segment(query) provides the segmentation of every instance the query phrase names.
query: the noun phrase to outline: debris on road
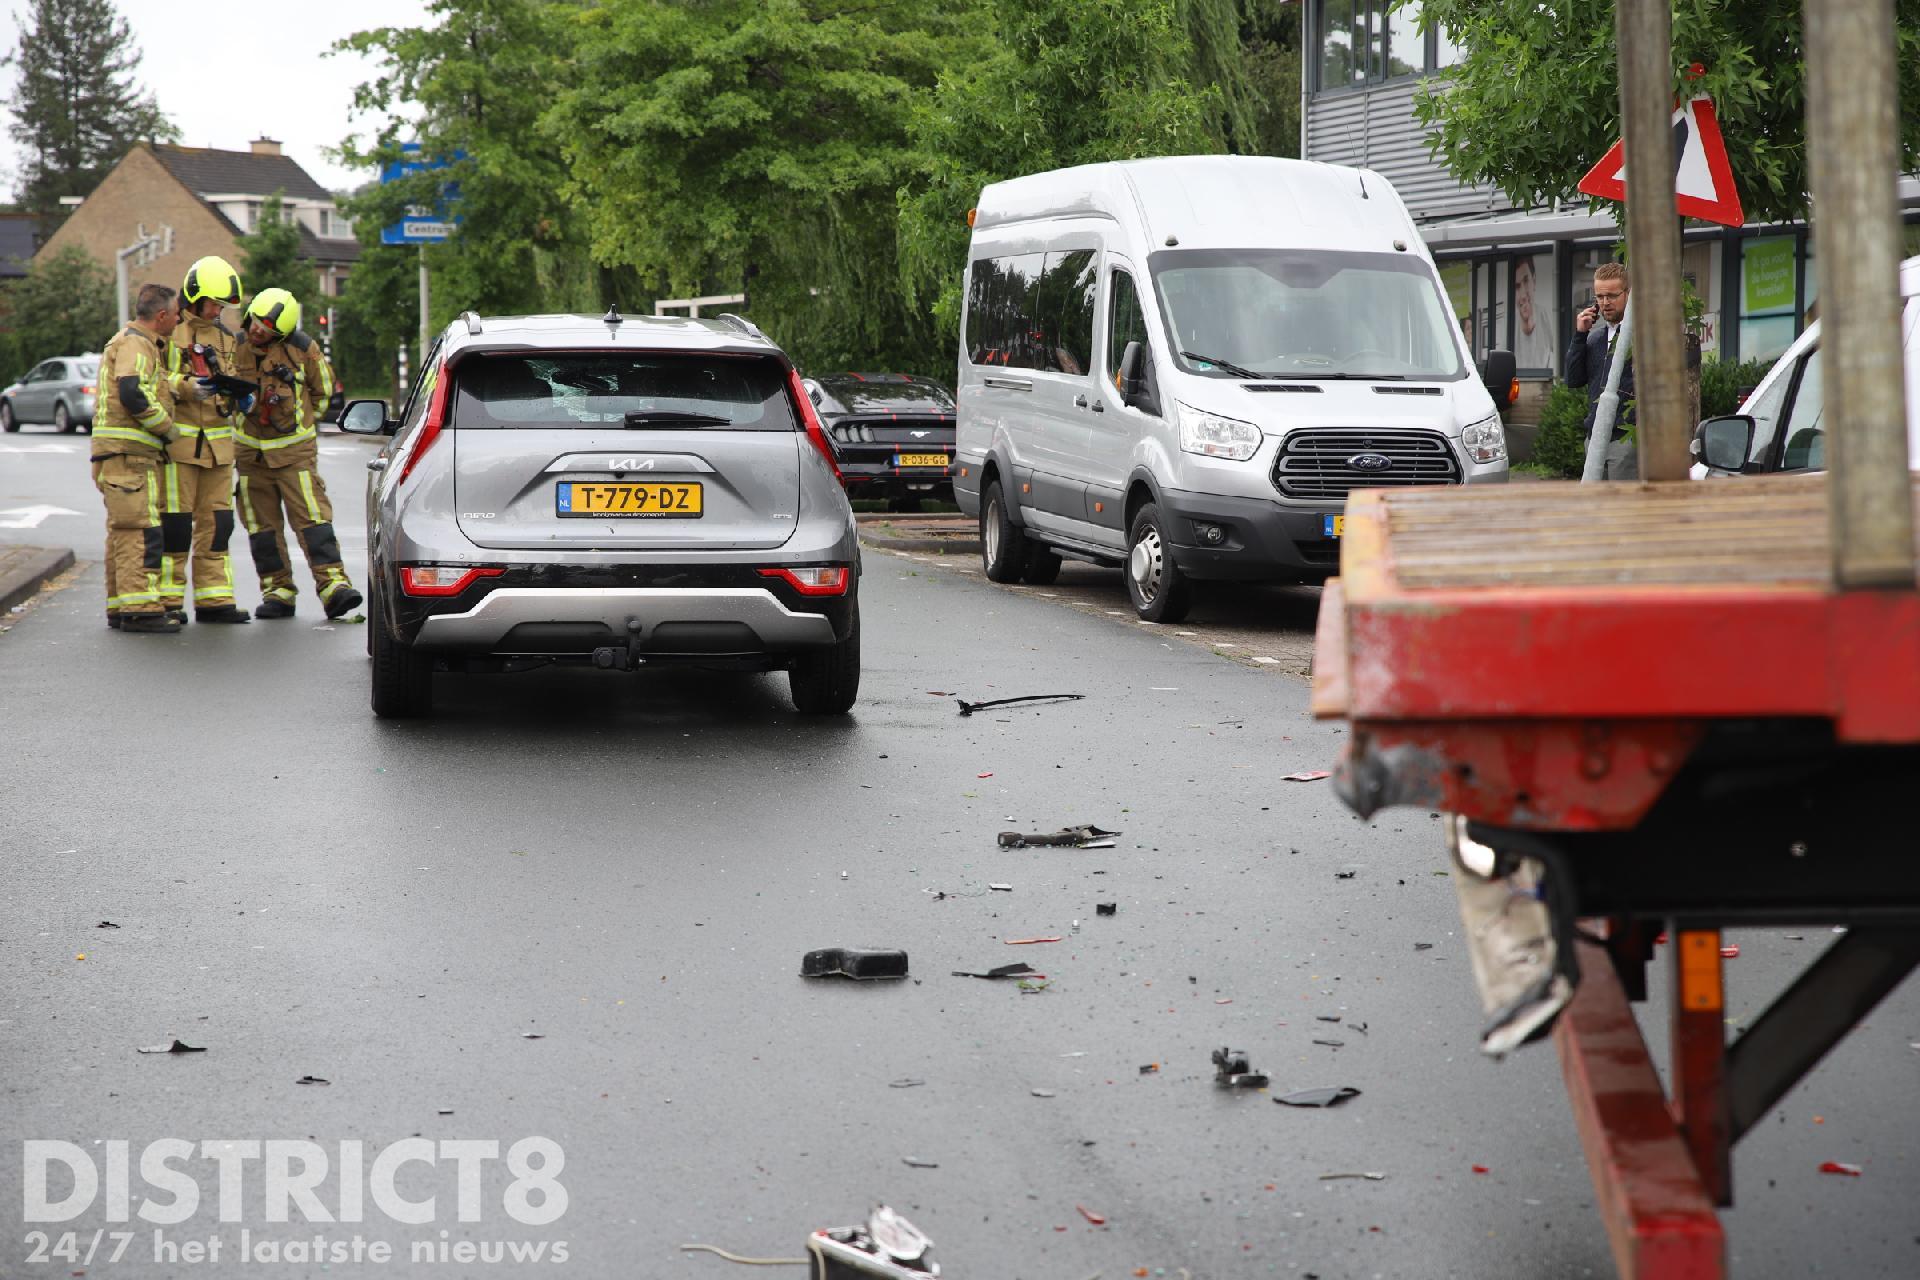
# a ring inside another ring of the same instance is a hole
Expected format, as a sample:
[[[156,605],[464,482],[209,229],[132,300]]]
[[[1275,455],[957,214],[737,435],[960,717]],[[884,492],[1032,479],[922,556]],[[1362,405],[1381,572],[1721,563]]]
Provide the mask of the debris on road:
[[[901,1089],[924,1086],[926,1080],[917,1078],[902,1078],[889,1082],[889,1088]]]
[[[1091,1210],[1081,1205],[1076,1205],[1077,1211],[1093,1226],[1104,1226],[1107,1222],[1106,1217]]]
[[[1356,878],[1357,870],[1348,870],[1346,871],[1340,871],[1335,873],[1335,878],[1344,880]]]
[[[1042,936],[1038,937],[1005,940],[1005,945],[1027,945],[1051,943],[1055,943],[1063,940],[1063,936]]]
[[[810,1258],[816,1265],[812,1274],[825,1280],[838,1280],[842,1277],[873,1277],[877,1280],[930,1280],[940,1275],[940,1266],[928,1257],[933,1242],[912,1223],[884,1204],[875,1207],[865,1226],[817,1230],[807,1239]]]
[[[810,1258],[756,1258],[739,1255],[712,1245],[693,1243],[685,1243],[678,1247],[683,1252],[709,1252],[727,1261],[747,1265],[765,1266],[788,1265],[810,1265]]]
[[[1331,777],[1330,771],[1320,770],[1307,770],[1285,775],[1280,779],[1284,781],[1305,782],[1322,780]]]
[[[990,891],[1009,892],[1013,892],[1013,885],[1009,883],[1000,883],[990,882],[988,886]]]
[[[1003,848],[1049,847],[1112,848],[1112,838],[1123,833],[1116,830],[1104,830],[1090,823],[1049,833],[1025,833],[1009,831],[998,833],[998,844]]]
[[[1341,1086],[1304,1090],[1274,1097],[1276,1103],[1295,1107],[1312,1108],[1329,1108],[1341,1105],[1352,1098],[1360,1096],[1361,1090],[1350,1086]]]
[[[1232,1088],[1265,1088],[1269,1082],[1267,1074],[1253,1071],[1250,1065],[1250,1058],[1246,1051],[1222,1047],[1214,1051],[1210,1058],[1216,1067],[1215,1083]]]
[[[901,1161],[909,1167],[927,1169],[935,1169],[939,1167],[938,1162],[914,1156],[903,1156]]]
[[[136,1048],[136,1052],[143,1054],[172,1054],[201,1053],[207,1051],[205,1047],[188,1045],[177,1039],[173,1039],[169,1045]]]
[[[454,1108],[448,1107],[436,1109],[436,1115],[441,1116],[451,1116],[455,1114]]]
[[[1853,1177],[1859,1177],[1862,1173],[1860,1166],[1848,1163],[1832,1161],[1825,1161],[1819,1167],[1819,1172],[1826,1174],[1834,1174]]]
[[[1383,1172],[1334,1172],[1319,1175],[1319,1180],[1361,1179],[1371,1181],[1382,1181],[1387,1178],[1387,1174]]]
[[[330,1081],[326,1079],[308,1074],[301,1077],[294,1082],[299,1085],[318,1085],[323,1086],[330,1085]]]
[[[1083,700],[1086,695],[1076,694],[1058,694],[1054,695],[1028,695],[973,702],[956,698],[959,708],[959,714],[964,717],[989,708],[1025,703]]]
[[[1719,955],[1724,959],[1738,958],[1740,954],[1740,948],[1738,944],[1730,944],[1719,947]]]
[[[1491,1172],[1490,1168],[1486,1166],[1478,1164],[1471,1165],[1471,1171],[1477,1175],[1485,1175]]]
[[[993,980],[1015,978],[1026,976],[1041,977],[1045,976],[1024,963],[1015,963],[996,967],[985,972],[952,971],[953,976],[959,976]]]
[[[102,929],[118,929],[122,927],[115,923],[107,920],[103,920],[94,927]]]
[[[1160,1070],[1161,1064],[1157,1062],[1142,1064],[1139,1068],[1139,1075],[1157,1074]]]
[[[1056,1097],[1056,1091],[1051,1089],[1039,1088],[1033,1088],[1029,1090],[1032,1097],[1047,1099]]]
[[[1033,994],[1046,991],[1050,986],[1050,981],[1042,977],[1030,979],[1022,979],[1016,984],[1021,994]]]
[[[809,951],[803,958],[801,976],[810,978],[838,976],[858,980],[902,978],[908,976],[908,957],[906,951],[894,949],[837,947]]]
[[[537,1033],[527,1032],[522,1034],[521,1038],[531,1040],[537,1040],[546,1038],[543,1033]]]
[[[1337,1049],[1345,1046],[1345,1042],[1340,1040],[1327,1038],[1315,1038],[1312,1042],[1313,1044]]]
[[[1336,1015],[1315,1015],[1315,1020],[1330,1023],[1340,1023],[1345,1015],[1334,1014]]]
[[[1102,916],[1113,916],[1117,914],[1118,903],[1096,903],[1096,914]]]

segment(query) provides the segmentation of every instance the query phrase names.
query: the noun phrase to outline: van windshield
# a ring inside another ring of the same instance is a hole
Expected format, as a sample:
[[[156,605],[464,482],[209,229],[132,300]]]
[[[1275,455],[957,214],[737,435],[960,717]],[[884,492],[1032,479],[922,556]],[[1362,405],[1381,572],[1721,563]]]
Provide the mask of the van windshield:
[[[1176,350],[1210,358],[1204,361],[1175,354],[1182,369],[1207,376],[1242,377],[1217,366],[1228,365],[1266,377],[1452,380],[1466,374],[1430,264],[1411,255],[1263,249],[1162,251],[1148,259]]]

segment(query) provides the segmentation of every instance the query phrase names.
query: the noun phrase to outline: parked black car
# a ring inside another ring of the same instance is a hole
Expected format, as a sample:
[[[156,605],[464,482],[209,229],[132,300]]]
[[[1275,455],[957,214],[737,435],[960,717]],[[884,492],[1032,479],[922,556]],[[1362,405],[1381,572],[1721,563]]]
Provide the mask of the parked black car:
[[[808,377],[803,383],[831,437],[840,460],[843,482],[850,498],[884,498],[893,510],[917,510],[922,498],[952,502],[952,469],[955,435],[955,403],[948,389],[928,379],[902,374],[839,372]]]

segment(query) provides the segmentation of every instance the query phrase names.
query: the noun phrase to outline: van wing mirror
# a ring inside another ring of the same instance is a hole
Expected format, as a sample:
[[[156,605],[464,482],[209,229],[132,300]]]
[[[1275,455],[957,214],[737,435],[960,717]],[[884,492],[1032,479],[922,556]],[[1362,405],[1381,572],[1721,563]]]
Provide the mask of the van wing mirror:
[[[1755,431],[1755,418],[1747,415],[1731,415],[1704,420],[1698,430],[1702,445],[1702,459],[1708,467],[1723,471],[1738,472],[1744,470],[1751,448]]]
[[[1498,406],[1504,408],[1514,402],[1513,388],[1517,367],[1515,356],[1511,351],[1495,349],[1487,352],[1482,371],[1483,381]]]
[[[1119,388],[1123,404],[1157,415],[1159,411],[1156,398],[1147,385],[1149,350],[1145,343],[1130,340],[1124,348],[1118,372]]]

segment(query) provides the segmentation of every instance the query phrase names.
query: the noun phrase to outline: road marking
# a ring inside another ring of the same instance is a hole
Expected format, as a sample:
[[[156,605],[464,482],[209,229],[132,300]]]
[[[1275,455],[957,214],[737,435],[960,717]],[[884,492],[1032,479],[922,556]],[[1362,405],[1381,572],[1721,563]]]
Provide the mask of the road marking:
[[[0,509],[0,528],[15,529],[36,529],[48,516],[76,516],[82,513],[59,507],[47,505],[36,505],[22,508]]]
[[[27,446],[13,445],[0,445],[0,453],[25,454],[69,454],[76,451],[76,447],[52,443]]]

